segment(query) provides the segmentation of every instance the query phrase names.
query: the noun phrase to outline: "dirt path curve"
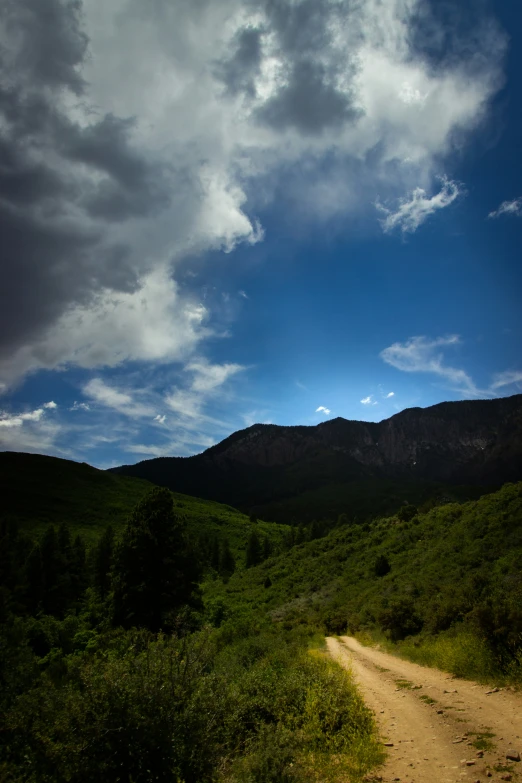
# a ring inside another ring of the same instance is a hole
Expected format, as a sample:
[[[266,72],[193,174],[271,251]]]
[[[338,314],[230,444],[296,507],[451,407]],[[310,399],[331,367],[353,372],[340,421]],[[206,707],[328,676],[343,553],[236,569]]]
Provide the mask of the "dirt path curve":
[[[506,758],[513,751],[522,755],[522,695],[502,689],[497,691],[475,683],[455,678],[439,670],[420,666],[372,648],[364,647],[351,637],[341,637],[340,641],[328,637],[327,644],[331,656],[344,666],[351,669],[367,704],[375,713],[383,741],[389,751],[386,763],[372,780],[397,781],[404,783],[444,783],[511,780],[522,781],[522,763]]]

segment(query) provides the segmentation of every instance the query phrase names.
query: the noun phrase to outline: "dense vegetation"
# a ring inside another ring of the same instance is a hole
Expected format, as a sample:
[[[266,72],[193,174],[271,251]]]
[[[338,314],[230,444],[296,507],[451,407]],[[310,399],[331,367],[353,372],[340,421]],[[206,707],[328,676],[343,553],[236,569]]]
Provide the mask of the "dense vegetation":
[[[2,477],[2,520],[16,522],[20,530],[34,537],[42,537],[50,524],[57,528],[61,523],[67,523],[75,535],[80,535],[87,546],[94,544],[110,524],[116,535],[122,530],[129,515],[137,504],[155,486],[147,481],[98,470],[86,464],[46,456],[20,453],[0,452],[0,473]],[[234,557],[242,561],[251,526],[247,517],[236,509],[222,504],[177,493],[172,493],[176,507],[185,520],[188,533],[194,541],[195,547],[204,558],[211,558],[213,553],[215,565],[219,557],[215,552],[228,543]],[[256,520],[256,531],[261,540],[269,539],[277,548],[287,532],[286,527]]]
[[[280,524],[308,524],[315,520],[335,520],[343,513],[358,522],[395,513],[406,500],[419,505],[433,501],[450,500],[460,501],[476,498],[497,486],[451,485],[427,479],[398,477],[390,478],[369,475],[350,458],[336,452],[298,461],[292,464],[270,466],[237,462],[227,466],[222,466],[203,459],[203,455],[189,458],[159,458],[115,469],[114,476],[142,476],[156,484],[167,487],[174,491],[181,488],[190,495],[218,500]]]
[[[226,586],[214,583],[206,586],[207,601],[220,602],[232,613],[254,606],[263,606],[273,618],[289,627],[311,624],[330,633],[347,631],[388,640],[417,660],[446,667],[458,674],[487,678],[505,676],[522,681],[522,484],[506,484],[501,490],[465,504],[445,503],[421,514],[412,504],[403,506],[396,516],[377,519],[365,525],[342,524],[323,538],[301,543],[283,556],[272,558],[255,568],[235,575]]]
[[[109,525],[86,545],[76,527],[62,522],[58,526],[16,523],[13,506],[1,525],[0,662],[0,780],[60,783],[67,781],[204,781],[286,782],[347,777],[357,781],[381,756],[372,718],[355,691],[348,675],[321,655],[313,628],[283,629],[256,608],[225,620],[223,607],[215,601],[203,606],[200,581],[226,583],[235,569],[253,568],[282,546],[286,529],[242,517],[242,537],[233,534],[240,515],[229,509],[199,518],[199,529],[194,530],[194,507],[210,505],[185,498],[179,506],[167,490],[156,488],[144,496],[116,533]]]
[[[125,782],[174,781],[181,783],[290,783],[294,781],[359,780],[382,759],[373,721],[346,674],[321,653],[322,634],[348,631],[371,643],[376,639],[413,659],[477,678],[522,682],[522,484],[510,484],[478,500],[459,503],[441,494],[418,508],[414,488],[393,515],[355,522],[348,509],[335,518],[297,519],[292,527],[263,522],[252,512],[249,518],[232,509],[61,460],[12,454],[16,464],[0,524],[0,780],[15,783]],[[388,487],[394,498],[403,487]]]

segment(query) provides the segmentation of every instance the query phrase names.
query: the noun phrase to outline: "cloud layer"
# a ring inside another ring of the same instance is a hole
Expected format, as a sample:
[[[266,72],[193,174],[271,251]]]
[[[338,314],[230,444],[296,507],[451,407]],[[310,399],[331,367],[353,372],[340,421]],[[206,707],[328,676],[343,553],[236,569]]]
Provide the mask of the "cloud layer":
[[[429,214],[454,199],[451,182],[436,196],[426,197],[441,158],[482,120],[488,101],[500,85],[504,41],[492,23],[478,26],[468,40],[442,38],[429,6],[420,0],[369,0],[362,5],[340,0],[186,2],[122,0],[18,0],[5,6],[0,17],[1,68],[0,101],[2,169],[0,173],[0,223],[5,245],[0,300],[0,383],[8,384],[39,368],[116,366],[128,361],[186,361],[211,332],[211,313],[181,290],[174,280],[177,262],[215,250],[231,251],[238,242],[255,243],[263,238],[254,214],[279,188],[292,187],[310,201],[313,214],[324,216],[371,206],[379,192],[386,199],[413,192],[384,222],[411,231]],[[303,176],[310,187],[297,188]]]
[[[443,380],[446,387],[469,398],[484,397],[495,397],[500,390],[513,391],[513,387],[520,388],[522,383],[522,371],[514,370],[505,371],[494,376],[488,387],[481,390],[465,370],[451,365],[445,357],[445,349],[454,348],[462,344],[459,335],[451,335],[433,339],[423,336],[413,337],[402,343],[397,342],[380,352],[380,356],[386,363],[399,370],[409,373],[427,373],[438,377]]]

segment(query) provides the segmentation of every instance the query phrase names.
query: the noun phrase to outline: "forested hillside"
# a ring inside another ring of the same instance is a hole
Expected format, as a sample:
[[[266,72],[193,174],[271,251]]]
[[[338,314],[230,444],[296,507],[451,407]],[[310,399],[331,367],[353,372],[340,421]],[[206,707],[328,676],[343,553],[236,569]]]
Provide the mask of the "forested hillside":
[[[273,619],[288,626],[313,625],[329,633],[358,632],[399,643],[417,659],[443,665],[458,673],[481,677],[504,674],[522,681],[522,483],[505,485],[501,490],[465,504],[450,503],[437,506],[422,514],[412,505],[404,505],[394,517],[379,518],[366,525],[342,525],[323,538],[299,544],[285,555],[270,559],[256,568],[235,576],[228,585],[208,584],[207,601],[221,602],[232,613],[247,610],[249,606],[262,605]]]
[[[522,683],[522,482],[460,504],[442,496],[419,508],[405,499],[395,514],[357,523],[346,514],[287,527],[246,516],[231,508],[60,460],[4,454],[4,465],[13,464],[1,525],[0,650],[0,771],[6,781],[34,783],[177,781],[188,783],[295,783],[307,781],[361,781],[383,758],[372,716],[361,701],[349,676],[326,658],[321,648],[323,635],[348,631],[368,643],[377,641],[410,658],[484,681]],[[21,495],[23,485],[36,491]]]
[[[15,523],[19,532],[28,534],[31,539],[43,537],[51,524],[57,529],[64,523],[73,537],[79,535],[87,547],[94,545],[109,525],[117,536],[135,506],[154,486],[149,481],[121,476],[96,469],[86,464],[40,455],[3,452],[0,456],[0,474],[2,478],[3,523]],[[219,548],[228,545],[239,567],[243,567],[247,544],[254,531],[266,555],[274,549],[280,547],[288,531],[286,527],[258,520],[252,521],[246,516],[230,506],[173,492],[172,496],[178,513],[185,520],[188,535],[200,557],[216,566],[219,560]]]
[[[15,487],[11,489],[9,512],[0,523],[0,773],[4,781],[39,783],[169,781],[184,783],[266,781],[336,780],[340,774],[358,782],[382,757],[372,717],[357,694],[349,677],[320,652],[321,639],[314,627],[286,630],[273,623],[260,606],[225,621],[223,606],[202,600],[202,583],[226,583],[236,570],[249,569],[292,544],[286,528],[245,517],[233,509],[155,488],[143,493],[144,486],[113,476],[107,485],[94,470],[58,460],[18,459],[18,486],[33,487],[32,476],[21,469],[43,464],[48,471],[33,482],[39,496],[16,504]],[[83,503],[97,487],[110,498],[111,510],[99,519],[100,497],[85,515]],[[143,496],[125,520],[112,512],[130,503],[124,492],[129,489]],[[63,481],[66,506],[59,514],[56,492]],[[52,467],[58,465],[61,475],[52,477]]]

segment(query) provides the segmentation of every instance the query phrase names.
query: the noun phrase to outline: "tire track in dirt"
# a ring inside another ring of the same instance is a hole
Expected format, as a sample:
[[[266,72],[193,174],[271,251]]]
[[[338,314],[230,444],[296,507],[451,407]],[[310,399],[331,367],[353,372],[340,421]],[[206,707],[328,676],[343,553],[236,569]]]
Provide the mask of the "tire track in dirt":
[[[522,695],[504,689],[496,690],[465,680],[458,679],[439,670],[417,665],[373,648],[365,647],[351,637],[341,637],[341,641],[328,637],[327,644],[330,655],[342,665],[351,670],[367,705],[374,711],[383,741],[387,745],[388,757],[385,764],[371,780],[396,781],[403,783],[469,783],[507,780],[522,781],[522,763],[506,758],[511,751],[522,754]]]

